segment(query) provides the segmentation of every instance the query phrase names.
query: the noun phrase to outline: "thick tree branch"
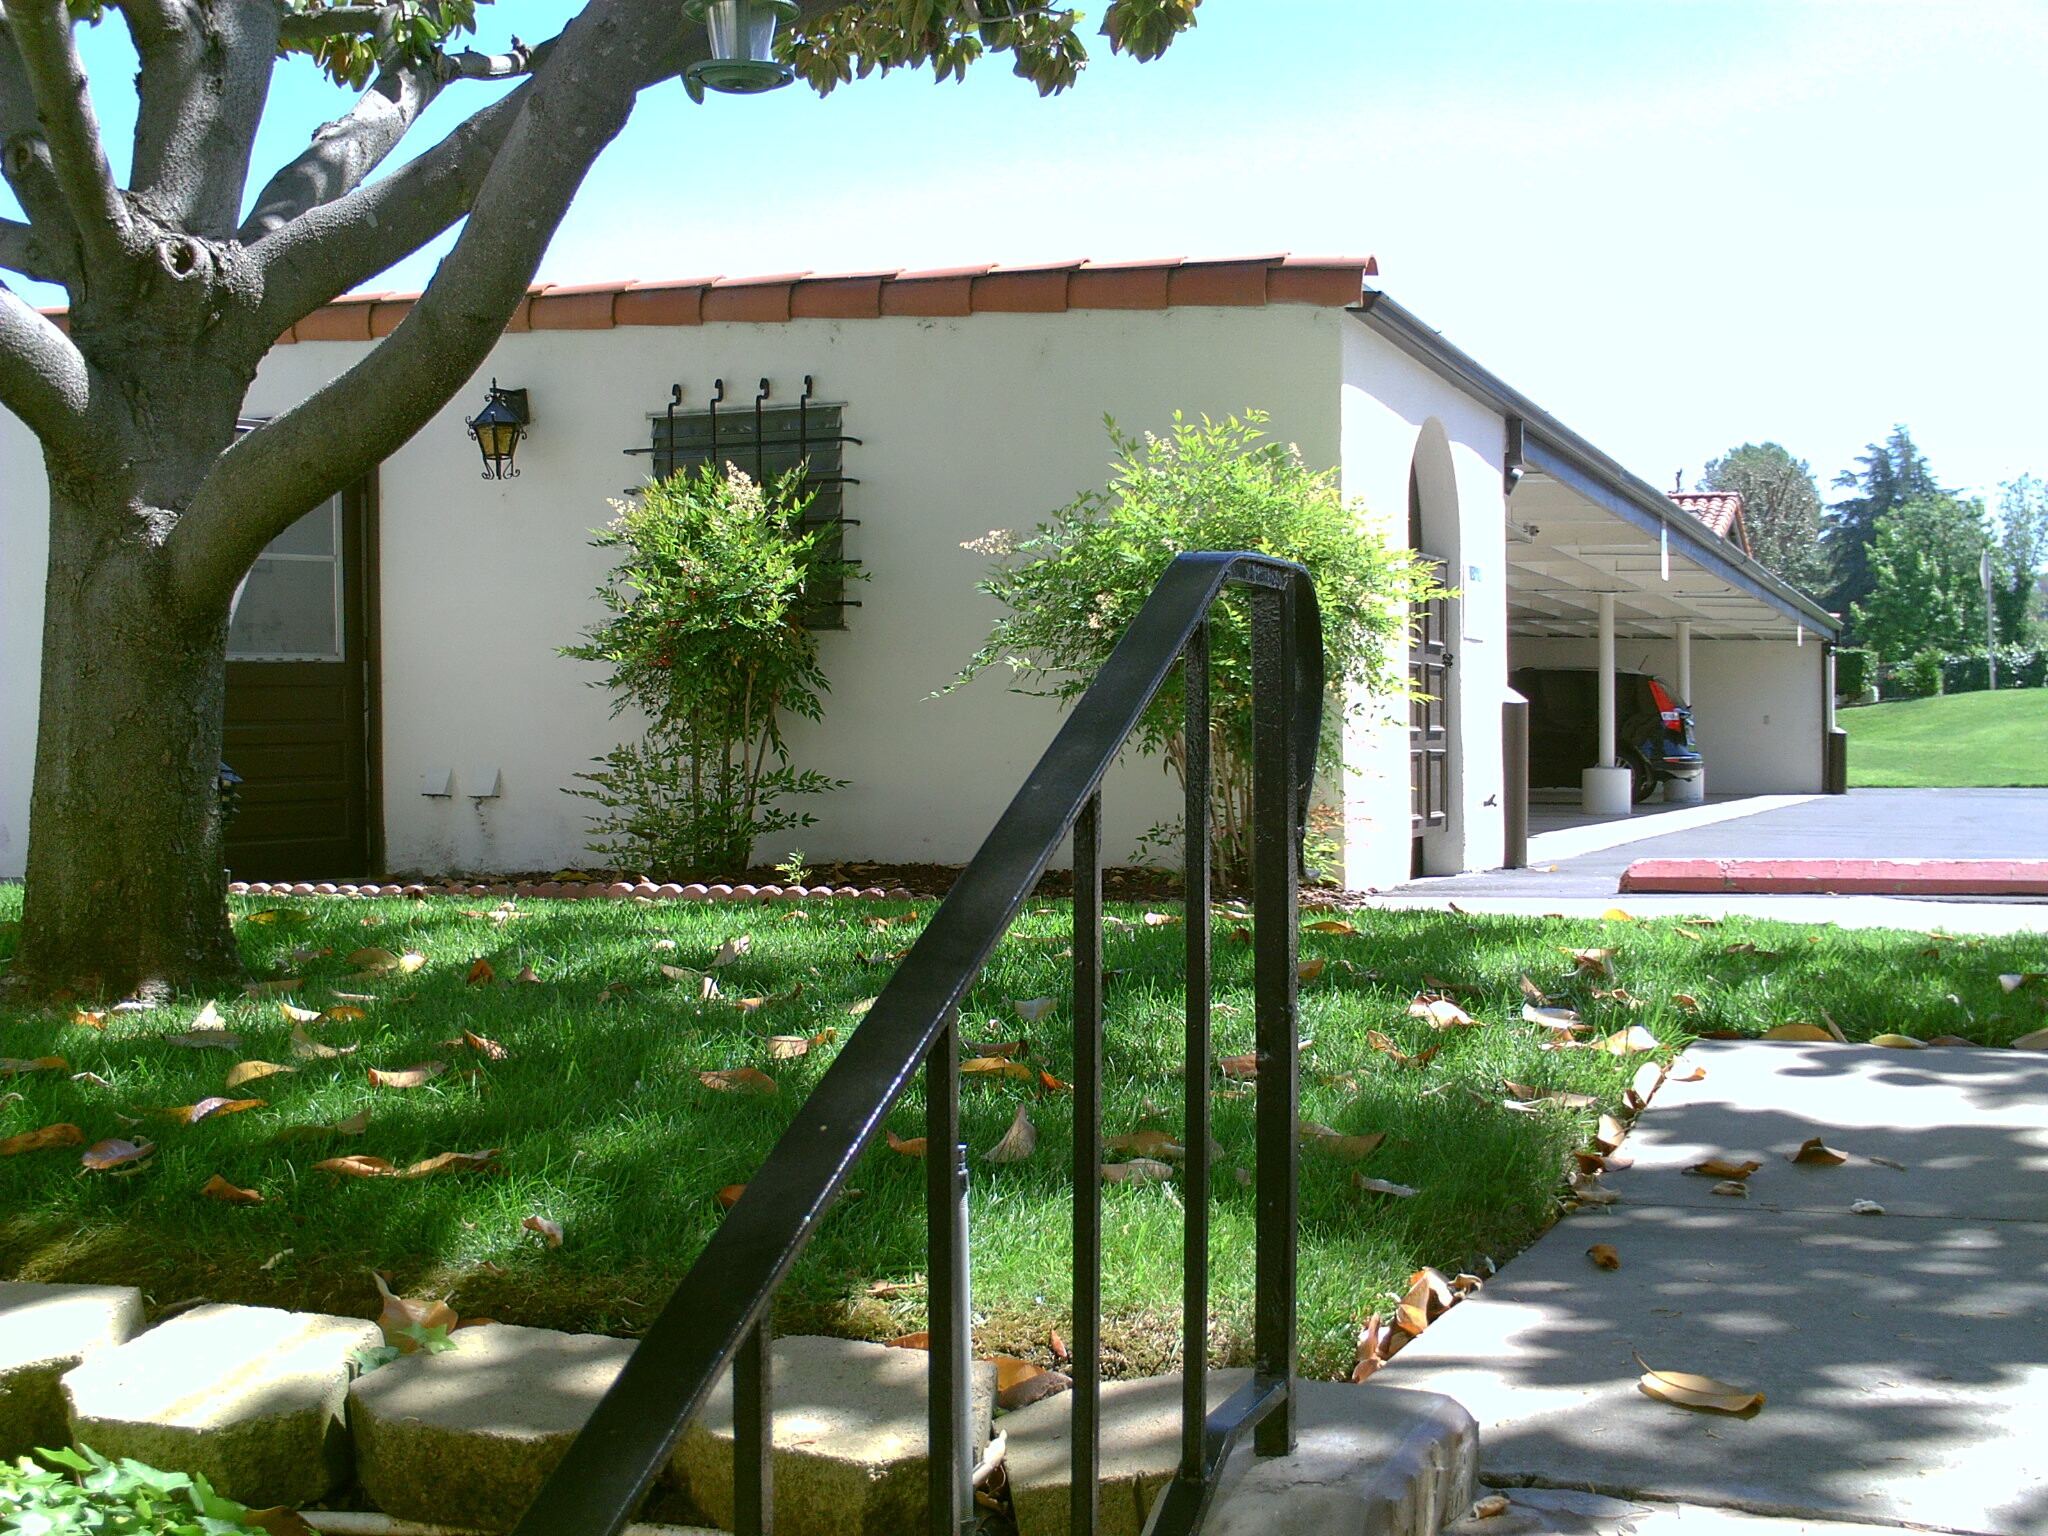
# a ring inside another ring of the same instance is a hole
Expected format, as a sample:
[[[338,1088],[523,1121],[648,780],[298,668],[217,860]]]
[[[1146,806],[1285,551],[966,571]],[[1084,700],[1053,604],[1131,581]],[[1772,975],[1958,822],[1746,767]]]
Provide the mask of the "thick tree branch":
[[[402,63],[383,70],[350,111],[318,129],[309,148],[271,177],[240,229],[240,239],[251,246],[303,213],[339,198],[358,186],[396,146],[441,89],[441,80],[430,66]]]
[[[44,138],[49,146],[57,184],[86,251],[94,260],[114,264],[124,261],[130,229],[127,207],[113,180],[90,99],[85,73],[75,47],[72,23],[64,0],[13,0],[5,16],[21,58],[24,76],[33,95]]]
[[[131,188],[139,202],[164,223],[196,235],[227,236],[236,226],[254,138],[276,63],[278,12],[274,4],[196,3],[192,0],[115,0],[127,20],[140,60]]]
[[[73,276],[73,268],[63,253],[50,249],[35,226],[8,219],[0,219],[0,267],[39,281],[64,284]]]
[[[85,423],[91,400],[88,367],[69,337],[7,287],[0,284],[0,401],[40,437],[47,451],[81,455],[91,439]]]
[[[387,35],[400,15],[400,7],[393,5],[339,5],[316,11],[292,13],[281,18],[278,38],[282,44],[305,44],[336,36]]]

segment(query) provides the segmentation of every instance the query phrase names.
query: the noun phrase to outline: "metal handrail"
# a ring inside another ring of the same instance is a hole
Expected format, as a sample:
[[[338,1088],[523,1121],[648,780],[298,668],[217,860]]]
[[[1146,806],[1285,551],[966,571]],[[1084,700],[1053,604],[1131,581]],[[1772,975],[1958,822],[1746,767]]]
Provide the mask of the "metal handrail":
[[[1261,1456],[1293,1449],[1297,1194],[1298,863],[1321,723],[1323,663],[1320,615],[1309,574],[1298,565],[1248,553],[1197,553],[1175,559],[941,906],[694,1263],[515,1528],[512,1536],[615,1536],[624,1529],[728,1363],[734,1368],[735,1526],[742,1536],[767,1536],[772,1519],[769,1317],[772,1297],[921,1064],[927,1069],[930,1533],[961,1536],[974,1528],[965,1146],[959,1144],[957,1008],[1070,830],[1074,864],[1074,1285],[1071,1519],[1074,1536],[1098,1529],[1102,968],[1100,782],[1177,662],[1185,664],[1187,1010],[1183,1454],[1151,1527],[1160,1536],[1197,1532],[1230,1449],[1249,1430]],[[1254,758],[1253,867],[1257,1111],[1255,1377],[1214,1413],[1207,1410],[1209,1099],[1208,611],[1231,583],[1250,589],[1253,645]]]

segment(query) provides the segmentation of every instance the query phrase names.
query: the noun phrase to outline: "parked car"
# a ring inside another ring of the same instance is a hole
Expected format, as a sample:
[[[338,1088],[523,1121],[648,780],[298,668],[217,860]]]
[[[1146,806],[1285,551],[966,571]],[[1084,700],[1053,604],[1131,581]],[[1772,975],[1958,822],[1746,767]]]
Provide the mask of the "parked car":
[[[1524,667],[1510,673],[1510,686],[1529,701],[1529,785],[1579,789],[1583,770],[1597,765],[1599,673],[1591,667]],[[1618,762],[1632,771],[1632,800],[1643,802],[1665,781],[1697,779],[1705,764],[1693,741],[1691,712],[1657,677],[1637,672],[1615,672],[1616,753]]]

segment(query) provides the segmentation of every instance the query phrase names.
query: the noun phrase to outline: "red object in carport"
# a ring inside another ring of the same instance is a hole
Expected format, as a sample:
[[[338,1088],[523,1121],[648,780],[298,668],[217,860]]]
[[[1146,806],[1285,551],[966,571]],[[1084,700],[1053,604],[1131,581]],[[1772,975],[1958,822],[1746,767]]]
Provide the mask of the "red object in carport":
[[[1625,870],[1618,885],[1621,892],[1796,894],[2048,896],[2048,860],[1886,859],[1695,859],[1639,859]]]

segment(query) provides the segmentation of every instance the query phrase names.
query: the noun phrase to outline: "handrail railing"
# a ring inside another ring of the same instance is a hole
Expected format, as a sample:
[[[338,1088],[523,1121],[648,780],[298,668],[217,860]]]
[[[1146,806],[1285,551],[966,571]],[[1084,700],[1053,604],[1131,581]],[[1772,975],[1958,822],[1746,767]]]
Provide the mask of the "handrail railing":
[[[1183,1180],[1185,1232],[1182,1459],[1151,1523],[1156,1536],[1188,1536],[1201,1528],[1224,1457],[1248,1430],[1261,1456],[1293,1449],[1297,1207],[1297,866],[1319,735],[1323,682],[1321,626],[1313,585],[1301,566],[1250,553],[1194,553],[1176,558],[933,918],[657,1317],[518,1525],[512,1536],[618,1536],[729,1362],[734,1372],[735,1529],[743,1536],[766,1536],[772,1521],[771,1299],[921,1063],[926,1068],[930,1533],[961,1536],[974,1528],[966,1150],[959,1142],[957,1008],[1070,830],[1074,865],[1074,1285],[1071,1532],[1091,1536],[1098,1529],[1102,982],[1101,781],[1178,660],[1185,665],[1187,1038]],[[1254,1002],[1257,1067],[1254,1379],[1213,1412],[1207,1410],[1210,1037],[1208,612],[1227,584],[1247,586],[1251,600],[1254,725],[1253,798]]]

